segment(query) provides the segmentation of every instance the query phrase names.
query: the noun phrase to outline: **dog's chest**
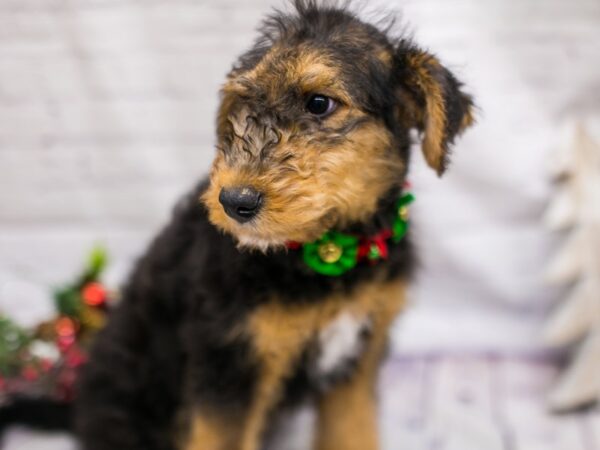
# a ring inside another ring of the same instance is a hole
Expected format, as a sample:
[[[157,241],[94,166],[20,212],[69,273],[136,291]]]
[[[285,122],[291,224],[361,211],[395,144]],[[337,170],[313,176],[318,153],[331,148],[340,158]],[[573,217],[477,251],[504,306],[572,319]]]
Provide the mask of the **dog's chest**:
[[[245,335],[251,338],[252,352],[261,371],[260,376],[289,381],[290,395],[300,394],[304,387],[328,388],[337,382],[350,377],[355,373],[358,364],[369,350],[372,339],[383,332],[381,327],[390,321],[400,307],[402,297],[397,290],[399,286],[396,281],[389,284],[367,283],[350,292],[338,292],[315,303],[292,304],[284,298],[261,305],[248,316]]]
[[[371,328],[371,319],[366,315],[356,315],[346,311],[341,311],[333,319],[317,332],[314,342],[308,369],[311,376],[317,384],[326,385],[338,378],[349,375],[355,367],[366,346]]]

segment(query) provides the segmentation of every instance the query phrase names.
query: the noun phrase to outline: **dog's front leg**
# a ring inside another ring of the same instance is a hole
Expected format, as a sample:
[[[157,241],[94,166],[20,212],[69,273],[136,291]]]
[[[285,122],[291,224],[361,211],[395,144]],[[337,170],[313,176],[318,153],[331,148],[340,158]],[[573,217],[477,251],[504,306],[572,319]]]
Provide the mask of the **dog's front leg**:
[[[385,340],[383,337],[373,336],[374,341],[370,342],[369,353],[364,355],[355,374],[349,380],[345,380],[334,386],[320,397],[318,401],[318,417],[316,435],[315,450],[378,450],[378,439],[376,411],[375,386],[377,367],[382,354]]]
[[[373,332],[355,372],[350,379],[340,382],[321,396],[318,402],[318,417],[315,441],[315,450],[377,450],[379,446],[377,418],[376,391],[375,387],[380,366],[386,351],[389,328],[404,303],[403,287],[393,284],[379,290],[372,304]]]
[[[256,368],[256,378],[253,385],[249,404],[241,411],[217,414],[208,412],[197,413],[192,423],[190,439],[184,450],[258,450],[262,447],[264,434],[269,425],[267,422],[269,414],[281,399],[284,383],[295,365],[306,342],[310,338],[314,313],[288,309],[275,303],[259,308],[250,318],[241,332],[250,342],[253,364]]]
[[[182,446],[182,450],[231,450],[238,449],[238,443],[240,439],[242,426],[242,422],[239,417],[226,416],[219,412],[199,410],[194,413],[194,417],[192,421],[190,433],[187,443]]]
[[[79,382],[74,417],[81,450],[174,450],[172,439],[172,419],[180,402],[180,395],[177,381],[181,378],[182,366],[176,352],[161,350],[176,348],[179,343],[176,334],[168,327],[156,326],[141,309],[142,305],[134,300],[126,300],[113,312],[109,323],[96,338],[91,353],[90,361],[85,365]]]
[[[191,432],[187,444],[182,448],[186,450],[259,450],[262,446],[262,437],[267,426],[267,417],[269,413],[280,398],[282,381],[287,371],[283,371],[281,365],[274,365],[267,361],[263,361],[261,373],[257,380],[252,400],[247,411],[229,412],[228,414],[205,411],[197,411],[192,422]]]
[[[252,342],[254,354],[258,361],[259,377],[254,390],[254,398],[245,422],[239,448],[241,450],[257,450],[261,447],[263,434],[267,427],[267,419],[269,414],[281,399],[285,381],[291,373],[308,341],[313,333],[317,311],[313,308],[302,308],[286,307],[275,302],[259,308],[252,316],[249,321],[247,330]]]

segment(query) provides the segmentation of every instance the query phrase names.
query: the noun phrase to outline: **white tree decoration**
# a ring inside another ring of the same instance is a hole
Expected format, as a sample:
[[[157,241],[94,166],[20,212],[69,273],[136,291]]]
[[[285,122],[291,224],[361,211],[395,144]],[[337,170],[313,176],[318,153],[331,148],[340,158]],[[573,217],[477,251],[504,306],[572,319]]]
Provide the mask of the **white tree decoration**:
[[[574,284],[571,293],[554,314],[545,328],[544,338],[547,343],[556,347],[577,344],[576,352],[570,365],[551,392],[548,399],[549,405],[553,410],[562,411],[576,408],[600,399],[600,146],[593,141],[581,124],[570,128],[570,140],[560,147],[553,162],[552,173],[560,182],[560,190],[546,213],[545,222],[552,230],[569,230],[569,237],[548,268],[547,277],[552,284]]]

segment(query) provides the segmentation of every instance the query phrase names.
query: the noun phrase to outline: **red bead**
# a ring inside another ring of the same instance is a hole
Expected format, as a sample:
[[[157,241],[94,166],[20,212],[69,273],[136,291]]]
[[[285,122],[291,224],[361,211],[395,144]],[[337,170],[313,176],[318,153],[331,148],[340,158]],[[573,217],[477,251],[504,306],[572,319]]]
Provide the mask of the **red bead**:
[[[27,366],[22,369],[21,376],[27,381],[34,381],[37,379],[39,375],[38,371],[34,368],[30,366]]]
[[[49,370],[53,368],[54,364],[51,360],[43,358],[40,362],[41,367],[44,372],[48,372]]]
[[[296,250],[300,248],[301,247],[301,243],[294,241],[287,241],[286,244],[285,244],[288,249],[292,250]]]
[[[75,342],[75,337],[76,336],[72,335],[70,336],[58,337],[57,342],[56,342],[60,352],[64,354],[64,353],[68,351]]]
[[[103,285],[97,282],[92,282],[85,285],[82,291],[82,297],[85,303],[91,306],[99,306],[106,302],[107,294],[106,290]]]
[[[65,352],[72,346],[75,341],[77,329],[77,325],[75,321],[69,317],[63,316],[57,320],[55,324],[56,335],[56,343],[58,348],[60,352]]]
[[[76,368],[80,366],[86,362],[86,357],[77,346],[72,346],[70,350],[67,354],[65,360],[66,366],[72,368]]]
[[[74,321],[69,317],[63,316],[57,320],[55,324],[55,328],[56,332],[59,337],[70,337],[75,335],[76,329],[76,325]]]

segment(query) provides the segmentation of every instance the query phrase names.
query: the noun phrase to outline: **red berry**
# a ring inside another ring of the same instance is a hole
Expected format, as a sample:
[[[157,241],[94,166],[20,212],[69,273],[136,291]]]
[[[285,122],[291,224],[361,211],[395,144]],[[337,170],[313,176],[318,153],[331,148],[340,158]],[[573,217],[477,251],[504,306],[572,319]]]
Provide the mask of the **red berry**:
[[[97,282],[92,282],[85,285],[82,291],[82,296],[85,303],[91,306],[99,306],[103,304],[106,300],[107,294],[106,290],[103,285]]]

